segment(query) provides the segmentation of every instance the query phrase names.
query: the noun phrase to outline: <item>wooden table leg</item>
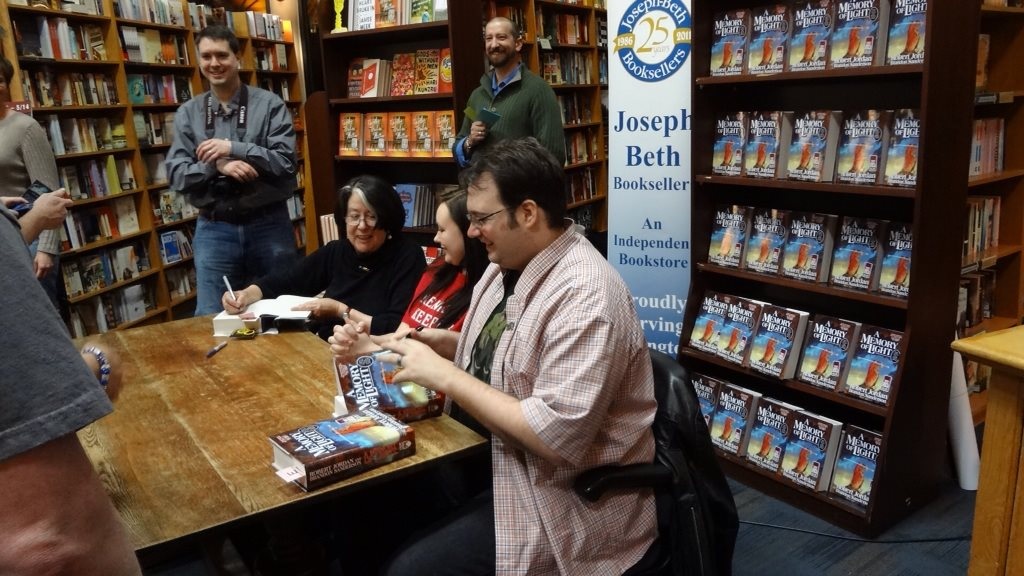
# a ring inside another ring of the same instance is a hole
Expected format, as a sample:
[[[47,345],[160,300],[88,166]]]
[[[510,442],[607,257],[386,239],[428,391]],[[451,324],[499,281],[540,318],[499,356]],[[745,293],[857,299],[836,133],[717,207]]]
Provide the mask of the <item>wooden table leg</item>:
[[[1016,573],[1007,570],[1007,557],[1010,546],[1011,526],[1014,522],[1015,499],[1018,495],[1018,482],[1023,479],[1020,475],[1022,436],[1024,429],[1024,390],[1015,377],[994,370],[988,391],[989,397],[982,451],[980,481],[975,509],[969,571],[969,576],[1002,576]],[[1017,540],[1021,539],[1023,527],[1018,520]],[[1020,557],[1023,552],[1017,551],[1015,556]]]

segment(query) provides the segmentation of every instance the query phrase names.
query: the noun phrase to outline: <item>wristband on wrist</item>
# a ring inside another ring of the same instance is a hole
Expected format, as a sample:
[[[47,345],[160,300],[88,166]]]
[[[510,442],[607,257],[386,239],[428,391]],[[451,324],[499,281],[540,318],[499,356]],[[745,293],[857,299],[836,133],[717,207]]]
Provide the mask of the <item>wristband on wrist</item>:
[[[98,348],[94,346],[86,346],[81,349],[81,353],[88,353],[93,355],[96,359],[99,366],[99,370],[98,381],[104,389],[108,386],[111,372],[111,366],[105,354]]]

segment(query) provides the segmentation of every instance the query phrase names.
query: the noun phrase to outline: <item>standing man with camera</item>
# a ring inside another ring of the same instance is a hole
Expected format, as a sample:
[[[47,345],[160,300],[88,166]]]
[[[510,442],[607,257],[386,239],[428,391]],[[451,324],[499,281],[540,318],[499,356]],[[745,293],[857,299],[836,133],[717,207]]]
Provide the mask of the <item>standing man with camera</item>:
[[[295,191],[295,135],[289,112],[281,99],[271,92],[241,83],[239,75],[239,41],[225,26],[211,25],[196,36],[201,71],[211,90],[195,97],[180,107],[175,115],[175,137],[168,156],[167,167],[172,189],[180,191],[200,212],[193,242],[197,280],[196,316],[221,311],[220,299],[224,289],[223,277],[227,276],[233,286],[247,286],[256,278],[295,262],[297,253],[286,201]]]

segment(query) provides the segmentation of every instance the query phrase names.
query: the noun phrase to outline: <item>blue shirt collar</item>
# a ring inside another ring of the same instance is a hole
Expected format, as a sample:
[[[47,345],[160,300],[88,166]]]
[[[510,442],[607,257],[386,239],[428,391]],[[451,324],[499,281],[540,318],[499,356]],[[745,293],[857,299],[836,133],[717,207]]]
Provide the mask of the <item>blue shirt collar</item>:
[[[520,61],[518,65],[507,75],[500,80],[497,76],[497,70],[492,70],[492,93],[496,94],[502,90],[505,87],[515,80],[521,77],[521,72],[523,63]]]

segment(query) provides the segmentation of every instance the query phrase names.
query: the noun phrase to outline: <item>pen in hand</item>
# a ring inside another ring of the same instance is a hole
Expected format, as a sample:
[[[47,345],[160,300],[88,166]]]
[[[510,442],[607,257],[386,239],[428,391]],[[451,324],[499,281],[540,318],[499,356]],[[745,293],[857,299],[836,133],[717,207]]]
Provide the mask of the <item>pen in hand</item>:
[[[227,345],[229,341],[224,341],[211,348],[206,354],[206,358],[208,359],[215,355]]]
[[[226,287],[233,301],[237,301],[236,295],[232,288],[226,275],[223,275],[223,280]]]

